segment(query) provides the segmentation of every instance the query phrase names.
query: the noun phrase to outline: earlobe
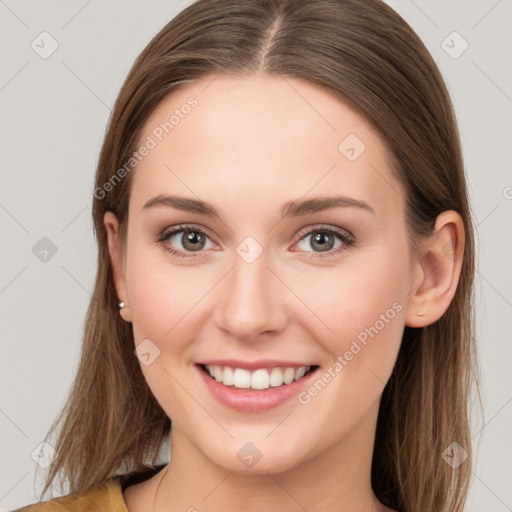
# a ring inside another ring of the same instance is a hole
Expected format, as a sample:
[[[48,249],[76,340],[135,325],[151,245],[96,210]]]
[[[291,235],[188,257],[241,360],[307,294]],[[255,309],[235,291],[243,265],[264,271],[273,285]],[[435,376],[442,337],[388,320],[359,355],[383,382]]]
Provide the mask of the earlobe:
[[[446,311],[456,291],[460,275],[464,251],[464,225],[461,217],[457,212],[450,210],[442,213],[437,217],[434,234],[423,242],[420,252],[416,257],[414,274],[416,281],[411,283],[411,288],[405,314],[405,324],[410,327],[423,327],[431,324],[438,320]]]
[[[119,242],[119,226],[117,218],[113,212],[106,212],[104,216],[104,224],[107,232],[108,246],[116,291],[120,303],[124,303],[123,307],[119,307],[121,317],[127,322],[131,322],[131,314],[128,305],[129,304],[127,291],[124,260],[120,243]]]

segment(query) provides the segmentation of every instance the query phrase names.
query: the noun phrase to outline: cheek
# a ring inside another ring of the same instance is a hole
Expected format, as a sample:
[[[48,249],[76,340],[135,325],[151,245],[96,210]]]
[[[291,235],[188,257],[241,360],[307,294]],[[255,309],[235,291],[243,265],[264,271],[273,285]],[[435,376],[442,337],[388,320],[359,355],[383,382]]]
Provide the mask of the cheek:
[[[218,273],[212,270],[207,264],[195,266],[172,261],[165,250],[141,244],[128,248],[127,276],[128,290],[135,343],[137,345],[147,338],[159,348],[160,352],[157,366],[177,372],[185,371],[194,358],[189,354],[193,347],[192,341],[196,339],[202,325],[210,318],[206,309],[211,307],[211,294],[219,277]],[[150,375],[152,367],[142,368]]]
[[[199,276],[200,272],[194,273],[191,268],[174,266],[166,260],[166,255],[161,252],[142,247],[135,247],[128,252],[127,279],[135,345],[139,345],[149,338],[151,350],[158,356],[147,366],[141,358],[141,368],[147,383],[156,399],[167,414],[179,423],[187,420],[192,421],[193,414],[198,412],[190,405],[190,395],[184,392],[181,383],[187,382],[190,359],[187,355],[191,340],[195,338],[191,326],[198,322],[194,315],[200,310],[200,300],[212,286]]]
[[[163,268],[161,264],[144,266],[140,258],[132,268],[128,277],[131,287],[129,291],[132,319],[136,343],[145,338],[153,339],[159,344],[164,343],[168,346],[167,340],[173,340],[172,346],[178,349],[179,339],[176,335],[188,319],[188,315],[193,312],[194,307],[207,290],[207,286],[197,276],[183,268],[174,270],[170,265]]]
[[[366,414],[379,398],[392,372],[400,346],[404,327],[403,304],[407,291],[406,260],[382,254],[378,262],[366,262],[326,274],[315,281],[314,293],[310,294],[304,299],[317,315],[301,320],[303,330],[307,330],[329,355],[317,379],[297,397],[304,408],[304,414],[314,415],[316,427],[311,429],[311,433],[321,428],[327,441],[349,431]],[[337,425],[331,429],[325,429],[325,424]]]
[[[304,298],[314,315],[302,318],[303,325],[310,331],[314,328],[314,336],[334,359],[341,355],[352,366],[362,365],[382,368],[384,373],[391,370],[401,341],[404,324],[403,316],[404,302],[407,292],[407,258],[401,253],[382,252],[376,257],[337,270],[331,269],[324,274],[317,274],[312,288],[310,279],[303,279],[299,281]]]

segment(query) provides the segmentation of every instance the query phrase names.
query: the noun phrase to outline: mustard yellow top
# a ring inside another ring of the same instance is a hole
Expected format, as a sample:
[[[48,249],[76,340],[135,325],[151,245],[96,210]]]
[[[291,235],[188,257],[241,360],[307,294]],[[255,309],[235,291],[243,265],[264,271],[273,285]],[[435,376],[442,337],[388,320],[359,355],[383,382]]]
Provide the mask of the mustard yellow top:
[[[93,489],[85,493],[73,493],[52,499],[45,502],[38,502],[13,511],[14,512],[129,512],[123,498],[121,483],[119,477],[115,477],[110,479]]]

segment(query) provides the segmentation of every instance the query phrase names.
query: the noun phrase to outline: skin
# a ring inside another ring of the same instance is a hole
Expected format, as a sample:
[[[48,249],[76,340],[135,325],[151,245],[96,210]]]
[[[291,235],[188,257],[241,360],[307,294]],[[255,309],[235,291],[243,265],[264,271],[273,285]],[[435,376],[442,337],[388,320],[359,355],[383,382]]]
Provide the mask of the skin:
[[[436,235],[423,242],[418,255],[410,250],[404,211],[405,190],[390,170],[387,150],[382,140],[365,119],[329,93],[305,81],[259,74],[243,79],[223,76],[189,84],[164,99],[144,126],[141,142],[193,95],[199,104],[140,162],[134,172],[130,202],[126,253],[121,251],[115,214],[104,215],[118,298],[128,304],[119,314],[133,325],[135,346],[148,338],[160,349],[160,356],[142,370],[154,395],[172,421],[170,464],[151,479],[126,489],[123,496],[130,512],[196,510],[295,511],[390,511],[375,498],[370,483],[371,459],[381,393],[393,369],[405,325],[421,327],[436,321],[445,311],[454,295],[460,273],[464,236],[462,218],[452,210],[442,213],[436,221]],[[321,375],[366,327],[372,326],[395,302],[403,307],[306,406],[294,397],[270,411],[240,413],[219,403],[206,388],[194,364],[200,360],[231,357],[249,361],[272,358],[320,365]],[[280,221],[280,209],[286,201],[341,194],[367,202],[374,213],[354,207],[334,208]],[[165,207],[142,211],[143,204],[159,194],[177,194],[213,203],[222,213],[222,220]],[[187,253],[181,232],[162,244],[154,241],[165,229],[189,222],[208,235],[203,249],[188,258],[177,258],[164,249],[165,244]],[[329,258],[312,243],[314,235],[301,234],[323,225],[351,232],[357,242],[335,254],[342,242],[334,238]],[[350,162],[337,148],[348,134],[355,134],[367,146],[357,159]],[[248,235],[254,238],[264,251],[253,263],[247,263],[235,250]],[[236,454],[249,441],[263,454],[258,463],[246,468]],[[453,243],[454,257],[446,257],[449,244]]]

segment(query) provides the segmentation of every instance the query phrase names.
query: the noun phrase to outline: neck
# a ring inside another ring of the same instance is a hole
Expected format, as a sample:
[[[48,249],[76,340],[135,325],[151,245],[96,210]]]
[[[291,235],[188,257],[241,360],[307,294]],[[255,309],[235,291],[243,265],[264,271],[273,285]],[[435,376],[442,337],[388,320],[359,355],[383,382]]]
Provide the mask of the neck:
[[[184,433],[174,424],[171,433],[171,460],[158,482],[154,504],[156,512],[195,511],[205,512],[221,510],[225,512],[237,511],[254,512],[263,510],[284,512],[302,510],[310,512],[323,512],[333,510],[340,512],[380,512],[389,510],[377,501],[371,487],[371,465],[378,407],[378,402],[355,427],[324,452],[310,456],[304,455],[303,460],[290,469],[274,474],[270,472],[244,474],[219,466],[203,455]]]

